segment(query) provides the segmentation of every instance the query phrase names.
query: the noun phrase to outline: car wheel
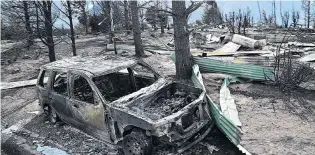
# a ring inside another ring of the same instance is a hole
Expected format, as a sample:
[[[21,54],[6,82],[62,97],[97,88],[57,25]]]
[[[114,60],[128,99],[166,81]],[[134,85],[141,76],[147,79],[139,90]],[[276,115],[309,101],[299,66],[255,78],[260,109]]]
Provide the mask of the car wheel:
[[[146,136],[144,132],[138,129],[134,129],[131,133],[124,136],[122,144],[124,154],[127,155],[151,155],[152,153],[152,138],[148,136]]]
[[[50,108],[52,107],[48,105],[44,107],[44,112],[47,116],[50,122],[54,124],[57,124],[55,123],[60,122],[60,119],[56,112],[53,108]]]

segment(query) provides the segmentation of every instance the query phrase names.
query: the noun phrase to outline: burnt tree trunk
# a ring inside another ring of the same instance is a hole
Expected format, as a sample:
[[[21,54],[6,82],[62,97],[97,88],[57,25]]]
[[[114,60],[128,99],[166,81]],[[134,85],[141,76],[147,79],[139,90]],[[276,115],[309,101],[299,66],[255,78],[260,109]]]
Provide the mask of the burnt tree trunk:
[[[42,1],[43,5],[44,19],[45,19],[44,23],[46,32],[47,40],[47,44],[49,51],[49,58],[50,62],[56,61],[55,54],[54,46],[53,31],[52,19],[51,10],[51,6],[52,2],[50,1]]]
[[[163,16],[161,16],[160,20],[161,34],[164,34],[164,25]]]
[[[74,34],[75,36],[74,31],[72,17],[72,11],[70,1],[67,1],[68,13],[69,23],[71,34],[71,39],[72,45],[71,43],[72,47],[73,55],[74,56],[78,55],[76,53],[75,39]]]
[[[137,1],[131,1],[130,3],[132,18],[133,31],[135,47],[135,52],[137,57],[141,57],[144,56],[144,51],[142,43],[140,27],[140,23],[139,21]]]
[[[311,7],[310,0],[308,0],[307,3],[307,28],[311,27],[310,26],[310,17],[311,19],[310,9]]]
[[[130,34],[129,29],[130,29],[129,26],[129,17],[128,8],[128,4],[127,0],[124,0],[124,16],[125,30],[127,30],[127,34]]]
[[[187,22],[188,14],[187,16],[185,9],[186,11],[185,1],[172,1],[173,14],[174,30],[174,39],[175,49],[176,63],[175,61],[176,69],[176,79],[179,80],[190,80],[192,73],[192,68],[193,64],[192,57],[190,51],[189,38],[189,34],[187,31]]]
[[[85,9],[85,5],[81,5],[80,4],[81,8],[82,11],[85,24],[84,27],[85,25],[85,34],[88,34],[88,24],[87,17]]]
[[[109,43],[113,43],[113,39],[114,35],[112,31],[112,26],[111,21],[112,23],[111,12],[111,4],[110,6],[111,1],[107,1],[103,2],[105,3],[105,8],[107,19],[108,19],[107,22],[109,26],[108,26],[110,34],[109,32]]]
[[[27,35],[27,45],[28,49],[32,44],[33,46],[34,41],[33,43],[33,35],[30,23],[30,17],[29,12],[28,3],[27,1],[23,1],[24,16],[25,20],[25,28],[28,34]]]
[[[243,25],[243,34],[245,37],[247,23],[247,16],[246,15],[242,18],[244,18]]]

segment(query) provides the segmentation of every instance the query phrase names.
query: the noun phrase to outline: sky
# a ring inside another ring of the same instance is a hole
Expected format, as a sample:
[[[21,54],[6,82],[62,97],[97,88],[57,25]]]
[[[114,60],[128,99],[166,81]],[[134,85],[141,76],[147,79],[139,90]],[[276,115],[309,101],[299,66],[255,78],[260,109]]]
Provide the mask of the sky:
[[[251,10],[251,14],[254,18],[254,21],[258,21],[260,17],[259,15],[258,2],[261,10],[265,10],[268,16],[272,13],[272,5],[271,0],[267,1],[268,0],[259,1],[249,0],[245,1],[227,0],[217,0],[217,3],[220,10],[222,12],[225,14],[233,11],[237,11],[240,9],[244,9],[244,11],[247,7]],[[279,1],[281,0],[277,0],[276,3],[276,11],[277,23],[281,24],[280,11],[280,3],[281,5],[282,12],[287,11],[291,12],[292,9],[296,10],[300,12],[300,24],[304,24],[304,13],[302,9],[301,8],[301,1],[299,0],[291,1],[285,0]],[[190,15],[189,22],[193,22],[197,20],[201,20],[204,8],[204,6],[202,6]],[[63,24],[65,28],[69,27],[61,20],[57,20],[55,24],[56,27],[61,27]],[[92,9],[92,4],[93,3],[89,2],[87,8]],[[75,18],[73,21],[74,25],[78,24],[78,20]],[[60,1],[56,0],[55,1],[58,6],[60,5]],[[171,6],[171,2],[172,1],[168,0],[169,6]],[[315,12],[315,7],[313,7],[312,13],[313,12]],[[190,5],[188,3],[190,3],[188,0],[186,5]],[[314,3],[315,3],[315,0],[310,0]],[[290,14],[290,19],[289,24],[291,21],[291,16]]]
[[[251,14],[254,18],[255,21],[258,21],[260,17],[259,12],[258,2],[261,10],[265,10],[268,16],[272,13],[272,5],[271,1],[257,1],[251,0],[244,1],[228,0],[219,0],[221,1],[217,1],[218,6],[221,12],[223,11],[224,14],[227,13],[234,11],[239,11],[237,10],[242,9],[246,10],[247,6],[251,11]],[[281,1],[277,0],[276,3],[276,11],[277,23],[281,23],[280,12],[280,3],[282,12],[287,11],[289,11],[291,15],[291,11],[293,9],[294,9],[300,12],[300,22],[304,24],[304,20],[302,18],[304,14],[301,8],[301,1]],[[190,22],[201,19],[203,13],[204,7],[201,7],[192,14],[191,17]]]

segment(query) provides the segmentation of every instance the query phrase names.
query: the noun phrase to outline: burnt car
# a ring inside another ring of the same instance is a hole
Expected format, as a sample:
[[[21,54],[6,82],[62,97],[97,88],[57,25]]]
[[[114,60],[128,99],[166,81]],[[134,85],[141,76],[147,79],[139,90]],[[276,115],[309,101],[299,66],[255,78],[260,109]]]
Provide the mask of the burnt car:
[[[116,56],[101,56],[99,57],[74,57],[53,62],[42,66],[38,77],[37,88],[40,105],[52,123],[62,121],[75,127],[109,144],[115,144],[115,146],[120,146],[125,154],[141,155],[150,154],[153,146],[152,141],[162,142],[175,146],[179,151],[189,147],[195,142],[206,135],[210,131],[209,127],[212,123],[208,105],[205,101],[205,92],[202,90],[189,85],[167,80],[148,65],[140,60]]]

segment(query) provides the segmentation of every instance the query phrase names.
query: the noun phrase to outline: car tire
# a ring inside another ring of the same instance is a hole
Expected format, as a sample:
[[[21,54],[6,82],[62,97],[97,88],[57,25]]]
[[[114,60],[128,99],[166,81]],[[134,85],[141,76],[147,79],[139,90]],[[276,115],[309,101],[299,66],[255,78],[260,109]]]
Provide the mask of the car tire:
[[[50,106],[48,105],[47,104],[44,108],[44,112],[46,115],[48,119],[52,124],[56,124],[56,123],[61,121],[55,110]]]
[[[145,135],[144,131],[143,131],[139,129],[133,129],[130,134],[125,135],[123,139],[122,144],[123,151],[125,155],[151,155],[153,146],[152,145],[152,137],[148,136]]]

